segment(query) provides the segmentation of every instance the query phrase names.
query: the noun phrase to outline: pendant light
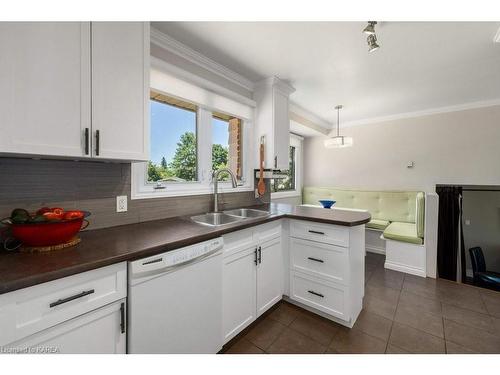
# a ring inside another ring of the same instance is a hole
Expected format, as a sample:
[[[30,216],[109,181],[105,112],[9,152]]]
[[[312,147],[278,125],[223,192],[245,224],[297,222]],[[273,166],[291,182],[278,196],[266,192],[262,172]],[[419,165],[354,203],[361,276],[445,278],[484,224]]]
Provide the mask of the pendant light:
[[[339,119],[340,109],[344,108],[343,107],[342,105],[338,105],[334,108],[337,110],[337,135],[328,139],[324,141],[324,146],[327,148],[340,148],[349,147],[353,145],[353,137],[341,136],[339,133],[340,124]]]

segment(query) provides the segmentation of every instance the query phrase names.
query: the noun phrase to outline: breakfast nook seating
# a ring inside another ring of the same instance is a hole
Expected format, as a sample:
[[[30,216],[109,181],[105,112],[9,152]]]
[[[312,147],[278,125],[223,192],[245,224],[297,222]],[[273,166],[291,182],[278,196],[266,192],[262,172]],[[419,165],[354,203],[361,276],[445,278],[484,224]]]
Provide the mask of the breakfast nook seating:
[[[425,277],[426,273],[425,213],[426,199],[424,192],[414,191],[372,191],[352,190],[318,187],[304,187],[303,192],[303,204],[312,205],[318,205],[318,200],[330,199],[336,201],[333,209],[359,209],[369,211],[372,217],[370,222],[366,224],[366,249],[371,252],[382,253],[386,255],[385,267],[399,271]]]

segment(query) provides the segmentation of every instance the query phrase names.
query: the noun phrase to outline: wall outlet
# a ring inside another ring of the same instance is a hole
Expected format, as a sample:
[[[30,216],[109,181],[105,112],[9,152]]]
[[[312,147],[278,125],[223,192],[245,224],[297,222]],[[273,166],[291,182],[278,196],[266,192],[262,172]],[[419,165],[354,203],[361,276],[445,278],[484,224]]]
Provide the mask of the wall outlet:
[[[126,195],[124,196],[117,196],[116,199],[116,212],[127,212],[127,197]]]

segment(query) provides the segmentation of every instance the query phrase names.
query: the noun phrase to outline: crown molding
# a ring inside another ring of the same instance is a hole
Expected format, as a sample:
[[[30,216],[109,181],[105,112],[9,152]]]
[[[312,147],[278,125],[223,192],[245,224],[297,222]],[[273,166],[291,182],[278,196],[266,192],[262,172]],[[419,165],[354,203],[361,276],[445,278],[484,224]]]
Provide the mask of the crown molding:
[[[194,50],[164,33],[154,28],[151,28],[151,43],[171,52],[201,67],[251,92],[254,90],[254,85],[252,81],[233,71],[209,58]]]
[[[442,107],[433,108],[420,111],[402,113],[386,116],[377,117],[354,121],[346,122],[342,124],[341,128],[346,127],[365,125],[374,123],[378,123],[398,120],[403,119],[414,118],[437,114],[448,113],[495,106],[500,106],[500,98],[498,99],[466,103],[458,105]]]
[[[255,84],[255,88],[263,87],[268,86],[272,86],[277,88],[284,93],[288,95],[289,95],[296,91],[296,89],[287,82],[283,80],[276,76],[272,76],[259,81]]]
[[[324,130],[329,131],[333,128],[333,124],[327,121],[308,110],[294,102],[290,100],[289,105],[289,112],[295,114],[296,118],[301,118],[307,123],[302,123],[302,121],[295,120],[304,125],[308,126],[311,124],[314,126],[310,126],[316,130],[322,131]]]
[[[252,99],[246,97],[219,85],[211,81],[189,72],[177,66],[160,59],[153,56],[150,58],[151,62],[151,66],[162,71],[170,73],[180,79],[191,83],[215,93],[249,106],[255,108],[257,103]]]

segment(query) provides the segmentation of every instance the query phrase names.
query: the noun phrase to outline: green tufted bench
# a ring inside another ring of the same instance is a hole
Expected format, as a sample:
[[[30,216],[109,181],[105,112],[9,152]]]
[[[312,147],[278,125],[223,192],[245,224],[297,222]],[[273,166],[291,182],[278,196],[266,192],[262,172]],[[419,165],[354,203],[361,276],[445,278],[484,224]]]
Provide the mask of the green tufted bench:
[[[411,244],[422,245],[424,241],[425,203],[425,195],[423,192],[405,191],[373,191],[345,190],[329,188],[313,187],[304,187],[303,192],[303,204],[319,205],[319,199],[331,199],[336,201],[335,207],[341,208],[362,209],[369,211],[373,218],[366,226],[371,229],[382,231],[385,239],[409,243]]]

